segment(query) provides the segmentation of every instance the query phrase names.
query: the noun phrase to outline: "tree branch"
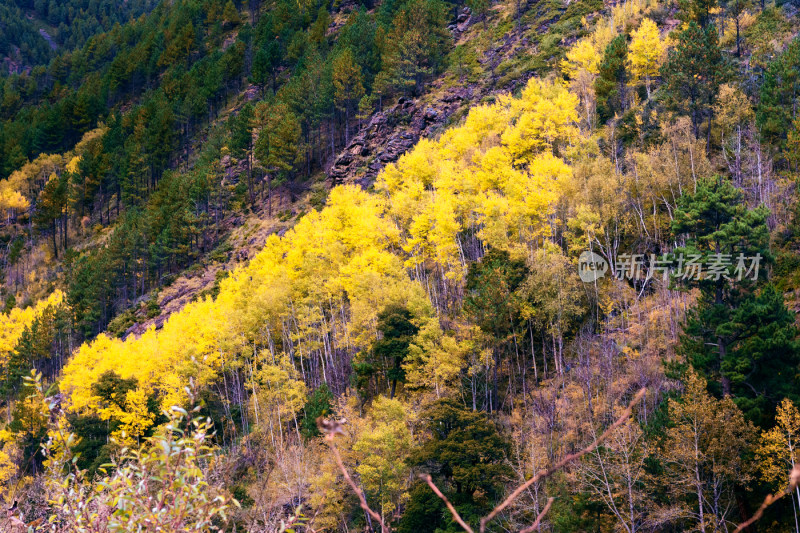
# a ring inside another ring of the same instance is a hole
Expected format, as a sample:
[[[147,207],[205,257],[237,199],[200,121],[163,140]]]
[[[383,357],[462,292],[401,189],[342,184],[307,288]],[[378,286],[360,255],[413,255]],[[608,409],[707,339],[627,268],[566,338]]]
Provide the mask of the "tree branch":
[[[788,486],[781,492],[774,496],[772,494],[768,494],[759,508],[751,518],[737,526],[733,533],[739,533],[761,518],[767,507],[768,507],[783,497],[790,494],[797,486],[800,481],[800,466],[794,466],[790,474],[790,481]]]
[[[543,510],[540,512],[535,521],[531,526],[520,531],[520,533],[531,533],[539,528],[541,524],[541,521],[547,513],[552,505],[554,501],[555,497],[550,497],[547,502]]]
[[[620,417],[599,436],[595,441],[585,448],[572,454],[567,455],[549,469],[543,470],[538,473],[529,480],[521,485],[516,489],[500,504],[488,515],[481,520],[480,525],[480,532],[484,533],[486,528],[486,524],[494,518],[514,501],[522,492],[535,483],[550,476],[562,468],[569,463],[576,460],[597,448],[599,444],[608,438],[614,430],[626,423],[632,412],[634,406],[641,401],[647,389],[643,388],[636,394]]]
[[[380,524],[382,533],[389,533],[390,529],[386,525],[381,515],[374,511],[370,508],[363,493],[350,476],[344,464],[338,449],[335,444],[334,440],[336,433],[343,433],[340,423],[336,421],[323,420],[321,417],[317,421],[318,427],[325,435],[325,440],[329,446],[333,454],[339,468],[346,480],[358,498],[360,503],[361,508]]]
[[[431,476],[428,474],[420,474],[420,478],[426,481],[435,494],[444,502],[458,524],[468,533],[475,533],[472,529],[461,517],[455,508],[433,482]]]

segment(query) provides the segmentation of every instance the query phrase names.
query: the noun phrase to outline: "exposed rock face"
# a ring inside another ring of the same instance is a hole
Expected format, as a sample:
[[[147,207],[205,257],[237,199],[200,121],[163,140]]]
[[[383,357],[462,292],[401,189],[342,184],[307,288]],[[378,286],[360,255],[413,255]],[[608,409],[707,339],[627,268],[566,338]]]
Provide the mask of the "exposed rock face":
[[[421,137],[430,135],[439,130],[446,121],[463,103],[471,100],[473,96],[473,87],[459,87],[447,91],[439,101],[426,105],[407,97],[402,97],[395,105],[374,114],[369,121],[340,153],[328,173],[328,177],[334,184],[343,183],[355,183],[367,188],[386,164],[396,161],[400,156],[414,146]]]
[[[502,62],[515,55],[529,53],[531,45],[524,32],[513,31],[505,36],[497,45],[489,49],[478,60],[487,70],[487,76],[478,82],[451,87],[442,92],[435,89],[443,83],[443,78],[432,82],[430,94],[439,94],[434,98],[415,99],[402,96],[396,104],[375,113],[367,123],[362,125],[359,131],[339,154],[327,173],[330,184],[354,183],[366,188],[372,184],[379,173],[388,164],[394,162],[417,143],[420,138],[433,136],[440,132],[453,114],[476,104],[489,95],[512,91],[526,83],[533,73],[524,74],[509,81],[502,86],[498,84],[499,77],[494,71]],[[449,27],[455,38],[476,21],[467,7],[463,9],[453,25]]]

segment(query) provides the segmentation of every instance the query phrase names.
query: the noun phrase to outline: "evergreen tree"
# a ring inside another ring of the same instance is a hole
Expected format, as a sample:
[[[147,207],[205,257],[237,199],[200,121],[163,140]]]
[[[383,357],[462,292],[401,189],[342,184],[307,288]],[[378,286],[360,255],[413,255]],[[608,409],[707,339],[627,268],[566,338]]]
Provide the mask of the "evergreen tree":
[[[741,25],[742,17],[752,5],[752,0],[727,0],[725,7],[729,17],[733,19],[736,29],[736,56],[741,58]]]
[[[474,523],[493,507],[493,503],[502,493],[503,482],[512,474],[506,462],[511,447],[492,421],[487,420],[484,414],[467,410],[457,400],[443,399],[434,403],[423,415],[430,438],[411,457],[412,462],[431,474],[438,486],[453,504],[465,520]],[[429,521],[439,504],[430,501],[438,498],[429,490],[416,489],[400,524],[399,531],[433,532],[444,525],[445,529],[450,518],[448,513],[440,514],[435,521]]]
[[[712,22],[712,18],[718,5],[718,0],[678,0],[679,11],[684,21],[697,23],[701,28],[705,28]]]
[[[701,295],[697,307],[689,313],[681,346],[689,361],[708,381],[713,391],[724,396],[732,396],[753,421],[761,423],[770,418],[776,404],[793,387],[797,387],[800,346],[793,340],[796,334],[791,313],[787,311],[781,297],[768,285],[758,290],[766,275],[766,264],[770,259],[766,221],[768,213],[765,207],[749,210],[742,204],[742,193],[721,177],[699,180],[695,194],[682,196],[672,226],[674,234],[687,237],[687,245],[674,251],[679,258],[679,275],[687,286],[699,288]],[[688,265],[693,255],[695,264],[705,265],[706,273],[698,272]]]
[[[52,235],[53,249],[55,258],[57,259],[59,246],[58,239],[58,223],[63,222],[62,231],[64,235],[64,240],[66,245],[66,229],[67,187],[69,176],[67,172],[59,176],[53,173],[39,196],[36,208],[34,219],[37,225],[41,229],[50,228]]]
[[[796,38],[783,53],[778,56],[768,65],[760,88],[759,101],[756,111],[756,120],[763,137],[779,147],[784,147],[788,132],[792,131],[792,123],[798,116],[797,109],[800,104],[800,38]]]
[[[668,55],[667,59],[661,68],[661,75],[664,82],[664,100],[668,107],[678,112],[688,114],[691,118],[696,139],[700,137],[700,130],[703,120],[707,117],[707,147],[710,147],[713,110],[719,94],[719,87],[728,80],[731,74],[730,63],[722,53],[718,43],[718,32],[713,24],[703,28],[693,21],[677,37],[678,44]]]
[[[273,104],[260,104],[256,109],[256,119],[261,128],[255,146],[255,155],[266,171],[269,197],[269,207],[270,215],[272,210],[271,193],[274,183],[280,183],[286,179],[293,170],[300,157],[301,126],[297,117],[286,104],[280,102]]]
[[[628,53],[626,40],[624,35],[618,35],[608,45],[605,50],[603,59],[599,66],[599,74],[595,84],[595,91],[597,99],[597,112],[601,123],[605,123],[616,115],[622,115],[627,106],[627,85],[629,76],[627,70],[627,57]]]
[[[403,368],[403,364],[408,355],[410,344],[419,329],[412,321],[413,316],[407,308],[397,305],[389,305],[378,314],[377,330],[381,333],[382,337],[373,344],[371,356],[354,363],[354,367],[363,390],[374,377],[378,393],[383,389],[382,383],[388,383],[390,387],[389,397],[394,399],[397,383],[405,383],[405,372]]]
[[[519,313],[521,307],[520,297],[518,291],[529,273],[524,260],[511,257],[507,251],[492,249],[478,262],[471,263],[467,274],[464,304],[464,310],[480,328],[492,340],[494,357],[492,399],[489,409],[495,409],[499,407],[498,386],[498,372],[501,362],[501,354],[504,354],[520,319]]]
[[[320,436],[317,420],[320,417],[328,417],[331,412],[333,404],[333,396],[327,385],[324,383],[317,387],[314,391],[308,398],[303,409],[302,427],[301,431],[304,438],[309,439]]]
[[[446,28],[447,8],[438,0],[413,0],[393,18],[391,28],[386,37],[386,46],[382,59],[386,77],[394,87],[406,94],[419,95],[424,81],[429,76],[439,67],[449,46],[451,38]]]
[[[333,82],[335,90],[334,100],[337,107],[343,111],[345,116],[345,146],[349,141],[348,131],[350,119],[354,112],[357,104],[365,94],[361,69],[355,61],[352,51],[348,48],[343,51],[333,60],[332,67]]]

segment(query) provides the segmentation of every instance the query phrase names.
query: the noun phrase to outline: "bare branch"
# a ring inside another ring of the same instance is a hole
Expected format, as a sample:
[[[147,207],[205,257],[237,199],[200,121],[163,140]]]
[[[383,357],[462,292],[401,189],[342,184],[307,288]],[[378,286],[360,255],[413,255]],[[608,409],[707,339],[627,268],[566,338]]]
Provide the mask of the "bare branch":
[[[518,496],[536,482],[548,477],[569,463],[596,449],[599,445],[611,435],[613,431],[627,422],[636,404],[640,402],[647,390],[643,387],[636,394],[619,418],[588,446],[580,451],[567,455],[548,469],[539,472],[512,492],[508,497],[480,522],[480,533],[484,532],[487,524],[514,501]],[[329,445],[341,472],[359,499],[362,509],[379,522],[383,533],[388,533],[389,529],[384,523],[382,517],[377,513],[370,509],[362,492],[355,483],[347,471],[334,441],[335,434],[344,432],[340,422],[318,418],[317,423],[319,428],[325,435],[325,440]],[[458,524],[468,533],[475,532],[463,519],[452,504],[433,482],[430,475],[420,475],[421,479],[425,480],[432,490],[445,504]],[[545,506],[532,525],[524,529],[519,533],[531,533],[540,527],[543,518],[551,508],[554,498],[550,497]],[[800,476],[800,467],[797,474]],[[753,521],[758,518],[754,516]]]
[[[336,433],[343,433],[340,423],[336,421],[324,420],[321,418],[316,420],[319,428],[325,435],[325,440],[328,444],[333,454],[339,468],[348,483],[359,500],[361,508],[380,524],[382,533],[389,533],[390,529],[386,525],[381,515],[371,509],[368,504],[364,495],[347,471],[340,454],[335,444],[334,440]]]
[[[548,469],[541,471],[516,489],[500,504],[488,515],[481,520],[480,525],[480,533],[485,532],[486,524],[495,517],[507,507],[523,492],[529,487],[535,483],[550,476],[562,468],[569,463],[576,460],[597,448],[601,442],[605,440],[612,434],[614,430],[626,423],[632,412],[635,405],[640,402],[647,390],[643,388],[636,394],[620,417],[599,436],[595,441],[585,448],[572,454],[567,455]]]
[[[444,502],[458,524],[468,533],[474,533],[473,529],[463,520],[455,508],[433,482],[431,477],[428,473],[424,475],[420,474],[420,478],[426,481],[435,494]]]
[[[554,501],[555,497],[550,497],[547,502],[543,510],[540,512],[535,521],[532,525],[520,531],[520,533],[531,533],[539,528],[541,524],[541,521],[547,513],[552,505]]]
[[[790,474],[790,481],[788,486],[781,492],[774,496],[772,494],[768,494],[759,508],[752,517],[738,526],[733,533],[739,533],[761,518],[761,517],[766,509],[768,507],[783,497],[790,494],[798,486],[798,482],[800,482],[800,466],[794,466]]]

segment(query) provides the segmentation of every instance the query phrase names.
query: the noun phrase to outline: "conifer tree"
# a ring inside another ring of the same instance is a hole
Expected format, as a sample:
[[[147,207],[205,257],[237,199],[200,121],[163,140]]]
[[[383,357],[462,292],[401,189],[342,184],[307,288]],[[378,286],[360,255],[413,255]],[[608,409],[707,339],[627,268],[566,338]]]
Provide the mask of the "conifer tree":
[[[681,348],[695,368],[710,381],[709,385],[713,391],[724,396],[732,396],[750,419],[761,424],[768,422],[778,401],[797,387],[800,347],[794,339],[796,334],[791,313],[786,309],[781,296],[769,285],[764,285],[767,263],[771,257],[768,247],[767,208],[747,209],[742,202],[742,193],[725,179],[717,177],[698,181],[696,194],[687,194],[680,199],[672,227],[674,234],[687,237],[687,245],[674,251],[679,258],[678,275],[687,286],[700,288],[701,296],[696,309],[689,313]],[[703,275],[689,265],[693,262],[703,264],[707,270]]]
[[[514,334],[520,318],[521,301],[517,290],[521,287],[528,273],[524,260],[511,257],[507,251],[492,249],[479,261],[471,264],[467,275],[466,286],[467,295],[464,301],[464,309],[480,328],[492,339],[494,356],[492,401],[489,410],[498,408],[500,401],[498,395],[498,370],[501,364],[501,358]]]
[[[696,23],[702,28],[706,28],[712,21],[713,16],[718,4],[718,0],[679,0],[679,7],[683,20]]]
[[[616,115],[621,115],[627,107],[627,86],[628,82],[627,61],[628,51],[625,36],[619,35],[609,43],[605,50],[603,59],[599,65],[599,75],[595,83],[595,91],[597,98],[597,108],[600,121],[604,123],[611,119]]]
[[[363,83],[363,77],[361,69],[354,59],[352,52],[348,47],[333,60],[332,67],[333,84],[335,89],[334,100],[337,107],[345,113],[345,145],[349,144],[349,122],[357,104],[365,94]]]
[[[678,112],[688,114],[691,118],[696,139],[700,138],[702,121],[707,118],[707,149],[710,148],[713,111],[719,92],[720,86],[731,77],[730,63],[722,53],[718,43],[718,32],[713,24],[703,28],[693,21],[677,37],[678,44],[669,54],[661,69],[661,76],[664,82],[664,98],[668,107]]]
[[[256,109],[256,119],[260,128],[257,140],[255,144],[255,155],[266,170],[270,215],[272,207],[271,194],[274,183],[280,183],[286,179],[293,169],[300,156],[300,147],[301,127],[297,117],[286,104],[280,102],[273,104],[260,104]]]
[[[434,403],[422,415],[431,437],[411,455],[410,460],[431,474],[445,494],[466,520],[473,523],[491,509],[501,492],[503,483],[512,473],[505,460],[510,452],[510,445],[494,423],[486,418],[485,414],[468,410],[458,401],[451,399],[443,399]],[[423,531],[435,531],[439,528],[448,529],[449,513],[439,513],[434,522],[425,522],[434,518],[428,509],[439,507],[438,498],[429,490],[415,490],[399,528],[400,532]]]
[[[418,95],[422,88],[422,82],[438,68],[448,47],[450,36],[446,29],[446,7],[438,0],[413,0],[392,19],[391,29],[386,37],[386,46],[382,60],[385,72],[392,84],[404,93]]]
[[[784,52],[774,59],[767,67],[760,89],[760,98],[756,111],[757,123],[764,138],[779,147],[783,147],[787,134],[792,128],[792,122],[798,118],[797,107],[800,102],[800,38],[795,38]]]

